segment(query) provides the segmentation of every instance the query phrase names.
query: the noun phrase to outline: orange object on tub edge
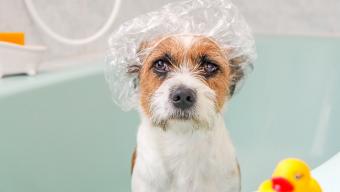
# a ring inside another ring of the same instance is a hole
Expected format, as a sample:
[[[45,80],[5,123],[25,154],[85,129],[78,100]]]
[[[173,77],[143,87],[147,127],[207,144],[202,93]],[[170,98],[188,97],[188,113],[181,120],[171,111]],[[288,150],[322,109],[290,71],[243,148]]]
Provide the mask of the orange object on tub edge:
[[[25,43],[25,36],[23,32],[0,32],[0,42],[5,42],[12,43],[20,45],[24,45]]]

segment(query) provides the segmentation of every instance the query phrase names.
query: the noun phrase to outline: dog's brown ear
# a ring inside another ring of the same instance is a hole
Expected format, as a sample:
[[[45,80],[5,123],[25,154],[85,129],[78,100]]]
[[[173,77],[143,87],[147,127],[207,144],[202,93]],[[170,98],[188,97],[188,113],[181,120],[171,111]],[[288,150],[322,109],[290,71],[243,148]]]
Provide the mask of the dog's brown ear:
[[[245,76],[243,67],[242,69],[242,64],[248,61],[248,57],[243,55],[242,56],[236,57],[230,60],[229,62],[231,70],[231,82],[229,90],[230,90],[230,95],[231,97],[234,93],[236,88],[237,83],[239,83],[242,78],[243,80],[244,74]]]

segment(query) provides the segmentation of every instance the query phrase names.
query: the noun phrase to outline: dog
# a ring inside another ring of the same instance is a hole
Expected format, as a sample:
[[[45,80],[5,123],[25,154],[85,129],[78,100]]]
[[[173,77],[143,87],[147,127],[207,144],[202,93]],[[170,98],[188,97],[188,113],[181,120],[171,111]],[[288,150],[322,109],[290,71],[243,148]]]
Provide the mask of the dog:
[[[222,47],[212,38],[204,35],[184,34],[174,34],[143,42],[140,46],[138,53],[142,65],[136,66],[130,65],[127,72],[137,74],[139,80],[138,85],[140,90],[139,103],[139,110],[141,118],[137,136],[137,146],[132,156],[131,168],[132,176],[132,192],[240,192],[240,170],[232,142],[224,123],[223,115],[224,107],[233,94],[237,82],[243,77],[243,73],[238,63],[242,63],[242,56],[230,60],[227,54],[231,51]]]

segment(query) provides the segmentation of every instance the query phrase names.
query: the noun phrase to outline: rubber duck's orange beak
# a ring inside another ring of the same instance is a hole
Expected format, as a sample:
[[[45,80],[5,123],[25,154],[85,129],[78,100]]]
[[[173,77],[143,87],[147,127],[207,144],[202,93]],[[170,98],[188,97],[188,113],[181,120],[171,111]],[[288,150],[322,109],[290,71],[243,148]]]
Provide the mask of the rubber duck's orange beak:
[[[293,192],[294,190],[294,186],[286,179],[282,177],[274,177],[276,178],[272,178],[272,187],[274,191],[279,192]]]

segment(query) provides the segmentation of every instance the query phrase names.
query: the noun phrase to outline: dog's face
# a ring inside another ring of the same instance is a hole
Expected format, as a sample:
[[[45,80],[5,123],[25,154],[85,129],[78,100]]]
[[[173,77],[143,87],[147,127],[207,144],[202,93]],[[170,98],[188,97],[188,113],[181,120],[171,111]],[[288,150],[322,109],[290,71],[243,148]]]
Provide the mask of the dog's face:
[[[151,48],[149,53],[140,59],[143,63],[141,68],[138,70],[140,82],[140,106],[144,113],[151,119],[153,124],[165,128],[170,122],[176,122],[191,121],[198,125],[209,127],[212,120],[222,109],[227,98],[231,95],[232,83],[233,79],[237,79],[236,74],[240,75],[239,70],[233,70],[227,55],[227,50],[223,50],[217,43],[209,38],[202,36],[182,35],[168,37],[145,43],[141,46],[141,50]]]

